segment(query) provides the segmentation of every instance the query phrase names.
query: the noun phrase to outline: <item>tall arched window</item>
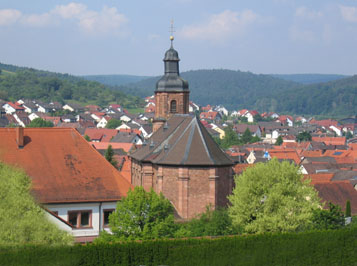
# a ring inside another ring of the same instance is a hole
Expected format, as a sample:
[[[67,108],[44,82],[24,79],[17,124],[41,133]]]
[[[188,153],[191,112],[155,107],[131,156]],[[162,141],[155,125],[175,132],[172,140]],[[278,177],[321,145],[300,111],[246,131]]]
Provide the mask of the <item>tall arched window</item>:
[[[170,104],[170,113],[176,113],[177,111],[176,100],[172,100]]]

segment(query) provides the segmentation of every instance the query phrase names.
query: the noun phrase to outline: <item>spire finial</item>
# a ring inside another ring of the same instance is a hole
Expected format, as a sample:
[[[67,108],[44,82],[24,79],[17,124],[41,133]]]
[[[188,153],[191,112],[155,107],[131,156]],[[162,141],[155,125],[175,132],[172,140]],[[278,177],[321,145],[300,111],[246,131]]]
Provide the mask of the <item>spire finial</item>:
[[[175,32],[174,23],[173,19],[171,19],[171,23],[170,30],[169,32],[171,33],[170,38],[171,43],[171,47],[173,47],[173,42],[174,38],[173,33]]]

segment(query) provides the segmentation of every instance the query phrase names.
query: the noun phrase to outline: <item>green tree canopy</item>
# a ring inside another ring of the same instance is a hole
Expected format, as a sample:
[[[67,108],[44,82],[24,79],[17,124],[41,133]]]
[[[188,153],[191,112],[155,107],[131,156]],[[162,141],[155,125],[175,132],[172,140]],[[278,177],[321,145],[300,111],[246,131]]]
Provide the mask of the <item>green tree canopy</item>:
[[[34,244],[45,244],[49,245],[62,244],[70,244],[73,240],[71,236],[65,232],[60,230],[56,226],[46,219],[44,210],[36,204],[30,193],[31,182],[24,172],[4,164],[0,162],[0,245],[8,245],[25,244],[29,243]]]
[[[225,131],[225,135],[223,139],[222,139],[220,143],[222,148],[226,149],[234,145],[239,145],[240,142],[237,133],[231,128],[233,127],[229,126],[223,131]]]
[[[137,187],[132,191],[128,192],[127,196],[117,203],[117,209],[110,215],[109,220],[110,227],[113,233],[113,239],[150,239],[166,237],[172,237],[175,230],[173,211],[174,211],[173,207],[169,201],[162,194],[158,195],[152,189],[150,192],[146,192],[142,187]]]
[[[337,205],[335,205],[330,202],[329,204],[329,208],[328,210],[322,209],[318,209],[314,210],[312,220],[313,224],[313,228],[321,230],[325,229],[337,229],[343,227],[345,223],[345,220],[343,212],[341,211],[341,207]]]
[[[305,131],[300,133],[299,133],[297,137],[296,136],[296,140],[299,142],[306,141],[311,141],[312,139],[312,137],[310,133]]]
[[[113,118],[109,120],[106,126],[106,128],[111,129],[115,129],[121,125],[122,123],[122,121],[118,119]]]
[[[236,185],[232,193],[229,197],[231,204],[229,208],[229,213],[232,219],[232,223],[244,232],[252,233],[298,231],[311,224],[311,219],[314,209],[318,208],[320,201],[314,188],[310,185],[308,180],[303,181],[303,177],[298,171],[298,167],[285,161],[281,163],[276,159],[272,159],[267,164],[259,163],[245,170],[242,175],[234,177]]]
[[[249,128],[247,127],[241,138],[241,142],[244,144],[249,143],[252,139],[252,134]]]
[[[275,143],[275,145],[279,146],[283,143],[283,139],[281,135],[279,135]]]
[[[51,121],[47,121],[41,118],[36,118],[30,122],[30,123],[26,126],[31,128],[38,127],[53,127],[54,125]]]

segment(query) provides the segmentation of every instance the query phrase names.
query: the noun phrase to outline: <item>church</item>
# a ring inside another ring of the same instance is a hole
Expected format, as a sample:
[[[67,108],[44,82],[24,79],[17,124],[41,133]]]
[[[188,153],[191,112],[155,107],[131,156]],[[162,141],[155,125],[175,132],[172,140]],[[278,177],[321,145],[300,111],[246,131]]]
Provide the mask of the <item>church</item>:
[[[228,203],[227,196],[232,193],[233,181],[232,162],[215,142],[197,117],[193,114],[189,114],[189,87],[188,82],[180,77],[179,70],[179,58],[178,53],[173,47],[173,36],[171,36],[171,47],[166,52],[163,60],[165,72],[161,79],[156,83],[155,98],[156,102],[155,117],[153,121],[153,128],[154,132],[150,139],[145,142],[142,147],[130,155],[132,163],[131,174],[131,181],[133,186],[142,186],[146,190],[152,189],[158,193],[162,193],[173,204],[178,218],[185,219],[190,219],[205,211],[208,205],[213,209],[220,206],[225,207]]]

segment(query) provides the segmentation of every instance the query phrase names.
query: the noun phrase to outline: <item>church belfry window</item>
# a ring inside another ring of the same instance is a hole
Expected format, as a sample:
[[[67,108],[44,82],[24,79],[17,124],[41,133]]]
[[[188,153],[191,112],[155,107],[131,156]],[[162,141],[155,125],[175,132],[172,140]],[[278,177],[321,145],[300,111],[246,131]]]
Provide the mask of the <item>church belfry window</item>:
[[[170,104],[170,113],[176,113],[177,111],[177,105],[176,100],[172,100]]]

